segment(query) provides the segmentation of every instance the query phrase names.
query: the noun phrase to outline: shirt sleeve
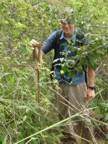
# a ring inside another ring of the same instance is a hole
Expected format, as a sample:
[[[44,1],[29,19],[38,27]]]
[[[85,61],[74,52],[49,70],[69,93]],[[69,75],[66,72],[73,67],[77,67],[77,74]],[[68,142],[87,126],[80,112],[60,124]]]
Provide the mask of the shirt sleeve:
[[[52,33],[44,42],[42,48],[42,50],[45,54],[52,50],[54,47],[56,39],[56,31]]]

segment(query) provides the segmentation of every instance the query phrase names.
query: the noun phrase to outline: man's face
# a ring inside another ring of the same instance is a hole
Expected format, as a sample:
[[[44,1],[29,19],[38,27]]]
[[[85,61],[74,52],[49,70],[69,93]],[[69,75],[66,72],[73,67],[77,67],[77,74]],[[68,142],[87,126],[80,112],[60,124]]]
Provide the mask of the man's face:
[[[73,30],[74,27],[71,22],[62,22],[61,24],[61,28],[62,28],[65,34],[69,34],[74,31]]]

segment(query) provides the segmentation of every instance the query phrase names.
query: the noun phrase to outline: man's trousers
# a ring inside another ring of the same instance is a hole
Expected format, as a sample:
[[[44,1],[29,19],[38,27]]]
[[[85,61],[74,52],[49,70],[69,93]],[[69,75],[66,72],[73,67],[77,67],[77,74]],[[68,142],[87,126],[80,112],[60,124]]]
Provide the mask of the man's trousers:
[[[86,97],[87,87],[85,82],[77,85],[67,85],[61,84],[60,87],[59,93],[57,95],[57,106],[59,114],[60,121],[61,120],[62,120],[73,115],[74,116],[77,112],[78,114],[78,116],[74,118],[69,120],[64,128],[64,131],[72,135],[72,137],[76,138],[79,143],[81,142],[78,141],[83,141],[82,143],[92,143],[90,144],[96,143],[93,134],[93,128],[89,115],[89,109],[87,107],[87,101]]]

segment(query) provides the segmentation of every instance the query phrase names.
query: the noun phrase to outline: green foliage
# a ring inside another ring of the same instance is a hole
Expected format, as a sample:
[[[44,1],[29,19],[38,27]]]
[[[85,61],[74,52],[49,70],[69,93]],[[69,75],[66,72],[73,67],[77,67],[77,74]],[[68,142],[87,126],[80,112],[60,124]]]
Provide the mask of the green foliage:
[[[4,144],[9,143],[14,143],[23,139],[26,137],[38,132],[58,122],[56,115],[56,113],[52,115],[52,110],[54,110],[53,102],[54,100],[54,94],[49,88],[51,85],[49,78],[49,71],[46,69],[40,69],[41,73],[41,96],[42,94],[40,105],[35,102],[36,96],[38,91],[36,86],[37,82],[36,73],[36,67],[31,55],[32,51],[29,45],[30,40],[34,38],[41,42],[53,31],[59,29],[59,25],[58,21],[62,12],[66,8],[71,8],[75,10],[75,25],[83,30],[91,40],[91,46],[86,48],[86,52],[90,54],[91,62],[96,63],[95,68],[101,69],[100,64],[104,59],[108,52],[108,36],[107,38],[108,30],[108,24],[107,9],[108,5],[106,1],[100,0],[99,2],[94,0],[80,1],[73,0],[65,1],[67,0],[62,1],[54,0],[51,1],[47,0],[15,0],[1,0],[0,3],[0,142]],[[51,131],[45,131],[45,132],[32,137],[25,142],[37,144],[39,143],[50,144],[54,141],[54,143],[60,143],[59,139],[61,136],[60,130],[56,131],[56,133],[52,127]],[[107,97],[107,85],[108,81],[106,79],[108,71],[106,67],[108,59],[106,63],[102,63],[104,66],[104,71],[97,73],[100,77],[96,79],[96,83],[98,88],[98,99],[100,102],[100,94],[106,101]],[[101,108],[102,106],[102,112],[104,116],[105,120],[107,120],[107,113],[106,109],[107,103],[98,106]],[[51,61],[50,57],[46,58],[47,66],[51,67],[47,64]],[[83,55],[83,48],[78,53]],[[71,60],[72,61],[65,61],[70,63],[75,62]],[[100,89],[105,90],[100,92]],[[84,59],[82,59],[83,64]]]
[[[107,102],[105,103],[100,103],[99,105],[99,109],[102,116],[105,122],[107,122],[108,120],[108,112],[107,114],[108,110],[108,103]]]
[[[6,136],[3,142],[3,144],[6,144],[7,136]]]

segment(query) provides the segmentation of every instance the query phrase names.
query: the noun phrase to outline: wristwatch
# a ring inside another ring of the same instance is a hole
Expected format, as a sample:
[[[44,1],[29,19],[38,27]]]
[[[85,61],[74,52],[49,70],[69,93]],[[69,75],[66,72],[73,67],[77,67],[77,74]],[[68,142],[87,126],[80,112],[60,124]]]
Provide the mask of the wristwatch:
[[[89,86],[88,87],[89,89],[94,90],[95,90],[95,87]]]

